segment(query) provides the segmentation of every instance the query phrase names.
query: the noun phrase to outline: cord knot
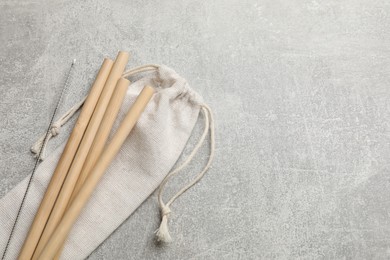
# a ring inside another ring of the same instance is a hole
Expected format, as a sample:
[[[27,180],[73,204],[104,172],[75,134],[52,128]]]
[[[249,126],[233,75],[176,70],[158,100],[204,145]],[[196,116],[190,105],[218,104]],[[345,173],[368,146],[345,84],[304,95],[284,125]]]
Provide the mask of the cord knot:
[[[54,137],[58,135],[60,132],[61,125],[56,123],[54,123],[51,128],[50,131],[51,131],[51,135]]]
[[[171,212],[170,208],[167,206],[163,206],[161,209],[161,215],[162,217],[167,216],[168,218],[168,216]]]

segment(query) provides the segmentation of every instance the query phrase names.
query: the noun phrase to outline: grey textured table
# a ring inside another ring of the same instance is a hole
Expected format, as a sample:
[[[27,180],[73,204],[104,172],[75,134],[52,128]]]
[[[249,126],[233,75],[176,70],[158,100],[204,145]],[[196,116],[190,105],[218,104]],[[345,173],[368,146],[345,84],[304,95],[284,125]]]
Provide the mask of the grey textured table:
[[[151,63],[166,64],[188,79],[190,85],[200,93],[214,110],[217,130],[217,153],[213,167],[202,181],[173,205],[171,231],[175,241],[167,247],[157,247],[153,241],[153,233],[158,225],[159,217],[155,194],[150,198],[110,237],[91,255],[90,259],[321,259],[388,259],[390,255],[390,159],[390,2],[385,0],[304,1],[197,1],[193,0],[177,1],[19,1],[1,0],[0,5],[0,197],[12,188],[31,171],[33,164],[29,148],[45,129],[66,71],[74,57],[78,60],[75,76],[61,108],[62,113],[85,94],[104,56],[114,57],[118,49],[129,50],[133,56],[129,66]],[[191,168],[171,185],[168,193],[173,191],[205,162],[208,151],[206,147]],[[48,146],[51,150],[65,140],[70,130],[70,125]],[[200,123],[194,134],[200,133]]]

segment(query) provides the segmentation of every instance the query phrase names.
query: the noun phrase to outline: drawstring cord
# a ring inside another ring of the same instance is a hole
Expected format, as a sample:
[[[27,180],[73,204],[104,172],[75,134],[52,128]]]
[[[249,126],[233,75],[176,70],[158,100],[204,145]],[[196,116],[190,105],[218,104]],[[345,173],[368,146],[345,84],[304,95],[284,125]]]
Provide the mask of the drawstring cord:
[[[171,212],[170,207],[173,202],[184,193],[202,179],[205,174],[210,167],[214,157],[215,149],[215,136],[214,121],[212,113],[211,108],[204,104],[201,108],[205,119],[205,128],[203,134],[191,153],[185,161],[178,167],[169,173],[164,179],[160,185],[158,193],[158,200],[161,213],[161,222],[160,226],[156,231],[156,237],[158,242],[163,242],[167,243],[173,241],[169,233],[168,224],[168,217]],[[180,190],[165,204],[162,197],[165,186],[170,179],[177,174],[190,163],[204,142],[209,131],[210,133],[210,152],[209,159],[206,165],[200,173],[196,177]]]
[[[146,64],[148,65],[143,65],[129,70],[123,73],[122,76],[123,77],[128,77],[135,74],[139,73],[153,70],[157,70],[159,67],[159,65],[153,64]]]
[[[81,101],[75,105],[62,116],[62,117],[52,124],[50,131],[48,131],[47,136],[46,138],[46,135],[41,136],[33,145],[31,148],[31,152],[34,154],[34,158],[37,158],[40,154],[40,158],[38,158],[42,161],[45,158],[46,154],[46,147],[48,143],[51,138],[57,136],[60,132],[60,128],[79,110],[82,106],[86,98],[85,96],[82,101]],[[41,147],[42,148],[42,152],[40,153],[40,152]]]

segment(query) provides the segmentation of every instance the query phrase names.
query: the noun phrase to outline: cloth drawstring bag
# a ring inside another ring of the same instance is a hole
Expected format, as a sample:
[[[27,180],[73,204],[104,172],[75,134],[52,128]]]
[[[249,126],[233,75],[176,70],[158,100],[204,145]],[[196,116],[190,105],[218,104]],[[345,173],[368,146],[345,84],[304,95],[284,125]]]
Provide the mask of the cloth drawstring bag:
[[[200,95],[190,88],[186,80],[171,69],[163,65],[146,65],[125,72],[122,76],[134,81],[129,87],[112,131],[111,135],[114,133],[138,94],[145,85],[150,85],[156,87],[156,92],[101,181],[71,231],[66,242],[61,259],[84,259],[96,248],[117,228],[159,187],[158,194],[158,201],[161,212],[161,223],[156,232],[157,241],[168,242],[172,239],[168,230],[168,218],[171,212],[171,204],[182,194],[200,180],[209,168],[213,158],[215,148],[214,135],[214,124],[211,110],[203,101]],[[16,259],[35,215],[50,179],[65,145],[64,143],[42,161],[36,172],[29,191],[14,234],[8,249],[7,259]],[[169,180],[185,168],[194,157],[208,136],[210,140],[210,155],[208,161],[202,171],[197,174],[195,178],[181,189],[168,201],[164,203],[163,194],[164,188]],[[0,200],[0,251],[4,248],[10,232],[27,185],[29,176],[28,176]],[[171,169],[178,160],[191,134],[200,114],[204,125],[204,130],[198,142],[183,163],[175,169]],[[52,125],[48,138],[42,137],[32,148],[33,153],[38,154],[40,148],[44,149],[47,143],[41,143],[58,134],[61,127],[82,105],[82,101],[73,107],[62,117]]]

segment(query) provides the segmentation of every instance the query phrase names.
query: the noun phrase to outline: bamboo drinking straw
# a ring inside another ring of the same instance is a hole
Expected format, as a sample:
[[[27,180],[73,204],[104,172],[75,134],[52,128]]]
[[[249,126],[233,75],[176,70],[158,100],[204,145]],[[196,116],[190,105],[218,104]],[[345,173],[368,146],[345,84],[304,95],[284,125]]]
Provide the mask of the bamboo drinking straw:
[[[90,171],[95,164],[98,158],[101,154],[105,145],[122,103],[126,93],[128,87],[130,83],[126,78],[120,78],[117,84],[114,92],[103,118],[100,126],[94,140],[84,164],[71,197],[69,201],[68,207],[82,186]],[[62,247],[57,254],[55,259],[58,259],[61,253]]]
[[[82,186],[89,173],[95,164],[102,152],[111,131],[113,125],[115,121],[124,98],[128,87],[130,83],[127,79],[121,78],[118,82],[115,92],[111,99],[108,107],[98,131],[92,146],[84,164],[81,173],[73,191],[72,196],[70,201],[72,201]]]
[[[68,234],[79,215],[82,209],[88,201],[91,195],[105,171],[116,155],[149,101],[154,93],[154,89],[146,85],[128,112],[111,141],[101,155],[99,159],[89,174],[83,185],[68,209],[65,213],[61,221],[53,233],[50,239],[46,245],[40,256],[40,259],[53,259],[53,258],[60,247],[64,242]]]
[[[104,59],[103,63],[97,75],[94,83],[84,104],[74,128],[69,138],[57,165],[42,201],[34,219],[19,255],[19,259],[31,259],[35,249],[56,199],[66,175],[68,171],[81,140],[101,93],[107,78],[111,70],[113,63],[113,61],[109,59]]]
[[[110,73],[89,123],[67,175],[50,215],[40,239],[33,255],[33,260],[37,259],[58,223],[61,219],[68,203],[76,182],[94,139],[110,100],[116,84],[123,72],[128,61],[129,55],[127,52],[120,51],[118,54]]]

